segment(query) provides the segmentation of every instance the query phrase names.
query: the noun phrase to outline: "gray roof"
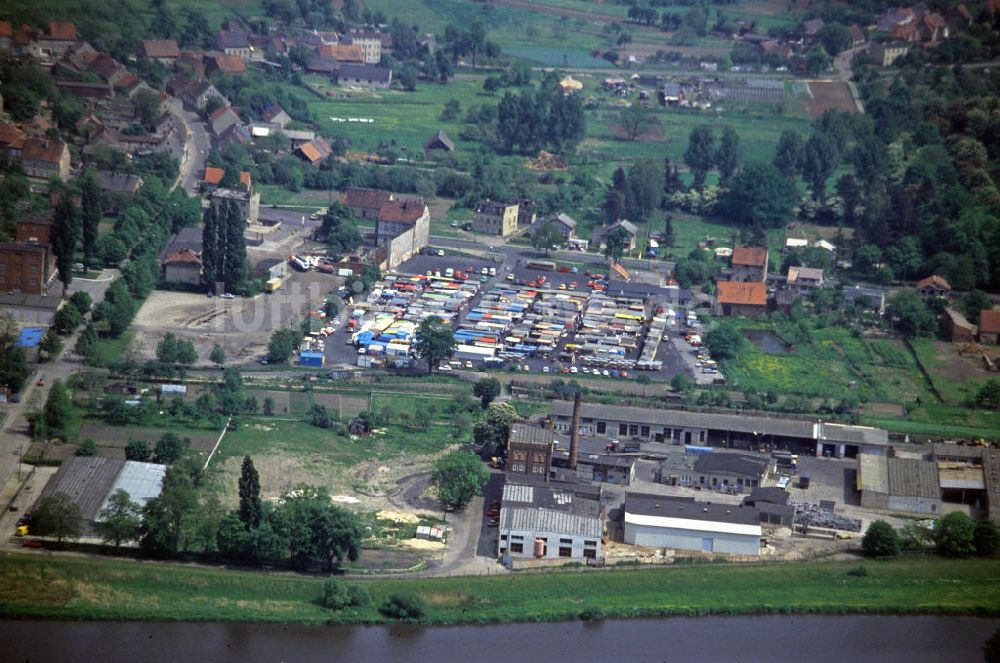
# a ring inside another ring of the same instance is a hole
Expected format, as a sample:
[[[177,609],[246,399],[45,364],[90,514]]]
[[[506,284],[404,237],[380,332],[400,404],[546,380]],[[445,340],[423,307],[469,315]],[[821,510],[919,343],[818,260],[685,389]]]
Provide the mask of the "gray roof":
[[[749,496],[744,499],[744,503],[751,503],[759,506],[760,503],[781,504],[787,504],[790,496],[786,490],[775,487],[758,487],[753,488]]]
[[[979,459],[983,457],[985,449],[982,447],[978,447],[948,443],[933,443],[933,457],[936,459],[943,457],[948,458]]]
[[[242,49],[250,48],[248,37],[245,32],[238,30],[220,30],[217,37],[218,44],[221,48]]]
[[[706,502],[697,502],[690,498],[677,498],[669,496],[628,492],[625,499],[624,512],[631,514],[708,521],[755,525],[759,524],[759,517],[755,509],[731,504],[721,504]]]
[[[820,439],[831,442],[877,445],[888,445],[888,433],[884,430],[870,427],[823,423],[802,420],[735,414],[710,413],[585,403],[581,408],[581,417],[644,424],[690,428],[695,429],[699,428],[765,435],[775,435],[805,439]],[[572,403],[567,401],[553,401],[550,410],[552,416],[569,418],[572,414]]]
[[[589,517],[566,512],[542,508],[517,508],[505,507],[501,509],[500,527],[505,530],[519,530],[581,536],[588,536],[597,539],[601,537],[603,532],[603,523],[599,517]]]
[[[383,82],[387,82],[391,81],[391,69],[379,66],[369,65],[349,64],[345,63],[340,66],[338,72],[338,78],[353,78],[365,80],[374,80]]]
[[[504,484],[502,501],[505,506],[516,507],[521,506],[526,507],[543,508],[567,512],[589,517],[597,517],[600,512],[600,489],[594,490],[593,486],[555,483],[517,479]]]
[[[203,234],[200,228],[186,227],[180,229],[176,234],[170,237],[161,255],[166,256],[185,249],[189,249],[197,253],[201,253],[203,249]]]
[[[102,190],[114,192],[121,192],[130,193],[138,187],[142,185],[142,178],[137,175],[107,171],[98,171],[97,176]]]
[[[518,444],[523,444],[539,446],[546,446],[551,445],[554,441],[554,433],[552,429],[547,429],[535,424],[517,422],[512,425],[510,435],[510,442]]]
[[[874,302],[880,301],[884,296],[884,291],[878,288],[861,286],[845,286],[842,287],[842,292],[845,298],[853,301],[856,298],[862,296],[866,297]]]
[[[82,518],[86,521],[94,521],[127,461],[96,456],[93,457],[72,457],[63,462],[56,474],[50,479],[41,493],[40,499],[59,493],[65,493],[79,506]]]
[[[638,228],[634,224],[629,221],[625,220],[620,220],[612,226],[612,229],[617,226],[622,228],[626,230],[629,234],[634,236],[638,234]]]
[[[940,498],[940,484],[936,463],[918,459],[888,458],[888,472],[889,494],[893,495],[911,497]]]
[[[454,150],[454,143],[442,130],[438,130],[424,145],[424,149],[438,149],[443,146],[448,152]]]
[[[129,495],[131,500],[143,506],[152,499],[160,495],[162,488],[162,483],[167,469],[166,465],[144,462],[126,461],[125,465],[108,494],[108,498],[119,489],[125,490]],[[107,506],[107,498],[100,508],[102,509]]]
[[[695,472],[713,473],[722,472],[742,475],[755,478],[761,476],[765,470],[769,461],[765,458],[743,454],[719,453],[697,455],[693,468]]]
[[[20,307],[56,310],[62,302],[61,296],[48,296],[20,293],[0,293],[0,308],[11,307]]]
[[[564,213],[558,213],[554,219],[557,222],[574,230],[577,226],[577,221],[571,217]]]

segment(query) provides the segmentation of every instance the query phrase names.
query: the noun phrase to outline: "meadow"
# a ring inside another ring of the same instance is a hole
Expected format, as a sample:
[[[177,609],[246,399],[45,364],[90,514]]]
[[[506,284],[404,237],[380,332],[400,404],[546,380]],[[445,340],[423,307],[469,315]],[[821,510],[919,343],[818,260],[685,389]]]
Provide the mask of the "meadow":
[[[113,620],[227,621],[297,623],[380,623],[388,621],[376,608],[395,593],[417,594],[428,606],[420,623],[431,624],[574,620],[587,608],[605,616],[621,618],[678,615],[796,613],[971,614],[990,616],[1000,614],[1000,560],[947,560],[929,557],[863,563],[864,574],[850,573],[863,566],[858,562],[813,562],[754,565],[722,564],[579,572],[575,571],[429,579],[386,579],[359,581],[371,598],[369,605],[333,612],[320,607],[322,578],[287,573],[234,571],[178,564],[9,553],[0,558],[0,615],[10,618]]]

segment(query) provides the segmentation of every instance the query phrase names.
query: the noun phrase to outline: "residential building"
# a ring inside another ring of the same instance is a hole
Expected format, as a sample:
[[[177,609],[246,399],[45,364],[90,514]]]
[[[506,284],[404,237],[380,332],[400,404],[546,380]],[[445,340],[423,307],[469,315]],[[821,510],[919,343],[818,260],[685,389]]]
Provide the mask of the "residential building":
[[[364,63],[369,64],[377,64],[381,61],[382,47],[382,39],[380,35],[373,33],[358,32],[344,36],[344,43],[348,43],[361,48]]]
[[[364,64],[342,64],[337,69],[336,76],[337,84],[343,86],[351,86],[387,89],[392,85],[392,70],[386,67]]]
[[[732,272],[731,281],[740,282],[758,282],[762,283],[766,280],[768,264],[768,249],[760,247],[735,247],[732,256]]]
[[[208,81],[199,81],[190,84],[182,89],[180,93],[180,97],[185,106],[192,110],[200,111],[204,110],[208,102],[211,97],[217,97],[222,100],[224,105],[228,105],[228,103],[223,95]]]
[[[205,190],[219,186],[225,175],[225,170],[221,168],[209,166],[206,166],[202,181],[202,190]]]
[[[981,310],[978,334],[979,343],[997,345],[1000,338],[1000,309]]]
[[[255,52],[250,43],[247,33],[241,30],[220,30],[216,37],[215,46],[226,55],[234,55],[239,57],[245,61],[249,61],[253,59],[262,59],[262,55]]]
[[[452,152],[455,148],[454,142],[442,131],[438,130],[424,145],[425,156],[429,158],[432,153],[437,152]]]
[[[170,254],[163,262],[164,280],[168,282],[181,283],[192,285],[199,285],[201,281],[202,263],[200,255],[191,249],[183,249]]]
[[[875,43],[868,49],[868,53],[870,61],[879,66],[886,67],[892,66],[896,60],[906,55],[909,51],[909,46],[904,43]]]
[[[271,104],[264,108],[261,114],[261,120],[268,125],[273,125],[283,129],[292,119],[284,109],[279,104]]]
[[[605,514],[601,506],[601,488],[571,484],[553,485],[510,478],[504,486],[498,526],[498,556],[508,565],[517,567],[519,561],[531,559],[542,560],[598,560],[602,558],[602,542]]]
[[[35,34],[33,39],[29,40],[28,53],[43,66],[51,66],[77,41],[76,30],[74,23],[56,21],[49,21],[48,32],[44,34]]]
[[[43,180],[58,178],[64,181],[68,179],[70,172],[70,153],[67,145],[58,140],[27,138],[23,141],[18,161],[27,176]]]
[[[765,314],[767,310],[767,295],[765,285],[761,282],[717,281],[716,286],[716,313],[726,316],[753,316]]]
[[[97,175],[102,192],[109,194],[135,195],[144,184],[143,178],[137,175],[107,171],[98,171]]]
[[[565,213],[560,213],[551,219],[549,223],[555,226],[565,241],[575,238],[575,231],[577,227],[577,221]]]
[[[363,49],[359,46],[346,44],[322,44],[317,48],[317,52],[320,58],[329,58],[341,63],[348,63],[365,64]]]
[[[762,531],[757,512],[752,508],[734,505],[697,502],[692,498],[682,498],[627,492],[623,509],[624,542],[634,545],[711,553],[737,554],[751,556],[759,556]]]
[[[599,248],[603,249],[606,245],[607,238],[615,229],[620,228],[625,231],[626,235],[625,252],[634,251],[637,245],[638,229],[634,224],[626,220],[621,219],[609,226],[599,226],[594,228],[592,236],[592,244],[596,244]]]
[[[794,266],[789,267],[786,284],[788,288],[792,288],[798,290],[800,294],[806,295],[814,290],[823,286],[823,269]]]
[[[342,200],[345,206],[351,209],[359,219],[368,220],[376,220],[380,209],[384,204],[396,200],[394,196],[389,192],[371,189],[355,188],[351,187],[345,190]]]
[[[317,168],[333,155],[333,151],[328,142],[323,137],[317,137],[312,140],[301,144],[295,149],[295,153],[304,161],[312,167]]]
[[[844,305],[856,307],[860,306],[872,310],[881,316],[884,312],[885,308],[885,292],[881,289],[872,287],[855,285],[856,286],[843,286],[841,290],[844,300]]]
[[[184,227],[170,237],[160,255],[161,260],[174,253],[182,251],[189,250],[199,255],[203,252],[203,239],[202,230],[198,228]]]
[[[217,213],[227,202],[237,205],[241,216],[247,224],[256,224],[259,217],[260,194],[255,192],[250,188],[231,189],[227,188],[219,188],[211,192],[209,199],[211,204]]]
[[[950,307],[946,307],[943,312],[940,322],[942,336],[946,339],[954,343],[965,343],[973,341],[976,337],[977,330],[975,325],[968,321],[962,313]]]
[[[247,69],[246,60],[240,56],[221,53],[213,53],[205,56],[206,68],[206,72],[210,74],[217,72],[229,75],[241,75],[247,73]]]
[[[233,125],[241,122],[239,115],[229,106],[221,106],[212,113],[208,118],[207,123],[212,134],[216,140],[228,129]]]
[[[22,293],[32,295],[47,295],[56,276],[55,258],[50,249],[51,216],[24,216],[17,221],[13,242],[0,243],[0,293]]]
[[[392,200],[383,204],[379,210],[376,222],[376,243],[387,250],[385,261],[388,269],[395,269],[398,265],[416,255],[429,244],[429,210],[422,198],[409,198],[400,200]]]
[[[783,418],[778,416],[757,416],[632,407],[584,402],[581,406],[580,434],[621,440],[628,439],[661,442],[674,445],[703,445],[748,450],[763,448],[786,449],[818,456],[855,457],[862,451],[885,453],[889,444],[887,431],[872,427]],[[566,401],[552,401],[547,419],[557,434],[568,434],[571,426],[573,403]]]
[[[537,478],[543,481],[547,481],[555,443],[553,430],[529,423],[516,422],[512,425],[508,439],[506,451],[508,480],[515,480],[517,475]]]
[[[930,297],[945,297],[950,293],[951,289],[950,283],[942,276],[934,274],[916,282],[915,286],[918,293],[922,298],[926,299]]]
[[[0,21],[0,52],[6,53],[10,53],[14,33],[12,25],[10,21]]]
[[[156,60],[167,66],[172,66],[180,55],[180,51],[176,41],[173,39],[151,39],[141,41],[141,49],[143,56],[149,59]]]
[[[473,230],[479,233],[504,237],[511,235],[517,230],[518,216],[518,203],[507,204],[487,199],[477,203],[474,211],[473,224]]]
[[[274,278],[285,278],[288,273],[288,262],[286,259],[274,258],[265,258],[256,263],[253,270],[254,275],[268,280]]]

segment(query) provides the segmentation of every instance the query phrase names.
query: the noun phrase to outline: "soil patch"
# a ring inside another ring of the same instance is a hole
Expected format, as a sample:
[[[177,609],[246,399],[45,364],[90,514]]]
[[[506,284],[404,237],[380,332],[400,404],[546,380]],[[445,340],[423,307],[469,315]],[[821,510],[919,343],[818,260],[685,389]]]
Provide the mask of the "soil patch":
[[[666,143],[667,139],[659,125],[653,124],[649,124],[640,135],[635,138],[636,141]],[[619,124],[611,124],[610,126],[614,139],[620,141],[626,141],[628,138],[625,128]]]
[[[805,101],[804,105],[811,118],[818,117],[828,110],[834,110],[849,113],[857,113],[857,108],[852,96],[848,84],[843,82],[823,81],[812,81],[808,83],[811,94],[811,98]]]
[[[144,440],[152,446],[167,430],[138,429],[129,427],[119,427],[88,423],[81,426],[79,440],[88,438],[93,439],[99,447],[124,449],[129,440]],[[218,438],[218,433],[207,432],[203,434],[180,433],[180,437],[190,439],[192,449],[202,452],[210,452]]]

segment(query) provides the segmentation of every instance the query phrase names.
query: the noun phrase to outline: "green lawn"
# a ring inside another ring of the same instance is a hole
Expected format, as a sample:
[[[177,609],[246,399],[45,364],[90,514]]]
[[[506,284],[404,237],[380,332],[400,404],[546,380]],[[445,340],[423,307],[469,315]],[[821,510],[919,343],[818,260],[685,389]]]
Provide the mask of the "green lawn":
[[[597,607],[610,617],[766,613],[870,613],[913,614],[936,613],[996,615],[1000,612],[1000,560],[945,560],[929,557],[880,562],[864,562],[866,576],[848,576],[858,562],[812,562],[746,566],[732,564],[579,572],[562,572],[414,580],[394,578],[361,582],[371,595],[371,605],[333,613],[319,606],[323,578],[280,573],[245,572],[170,564],[10,553],[0,557],[0,614],[5,617],[104,620],[152,620],[375,623],[387,621],[376,609],[391,593],[416,593],[429,605],[422,622],[429,624],[572,620],[586,607]]]

